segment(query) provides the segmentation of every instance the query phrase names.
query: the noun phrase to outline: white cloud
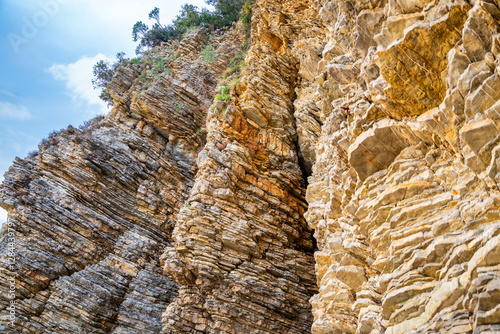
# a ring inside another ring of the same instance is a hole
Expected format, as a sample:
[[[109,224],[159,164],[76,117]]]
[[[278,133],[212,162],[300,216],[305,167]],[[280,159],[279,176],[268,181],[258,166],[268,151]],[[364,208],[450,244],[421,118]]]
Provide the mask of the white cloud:
[[[99,99],[100,91],[93,88],[92,84],[93,74],[93,66],[100,60],[111,60],[103,54],[100,53],[93,57],[83,57],[73,63],[67,64],[55,64],[49,68],[49,72],[53,75],[55,79],[60,80],[65,82],[69,93],[75,102],[84,102],[90,105],[97,105],[102,113],[107,113],[108,109],[105,102]]]
[[[18,97],[14,94],[8,91],[1,89],[0,90],[0,94],[4,95],[10,98],[17,99],[19,99],[19,97]]]
[[[7,220],[7,211],[3,210],[5,209],[0,208],[0,226],[4,224]]]
[[[9,102],[0,102],[0,119],[4,119],[25,120],[30,119],[32,116],[29,112],[25,106],[19,105],[14,104]]]

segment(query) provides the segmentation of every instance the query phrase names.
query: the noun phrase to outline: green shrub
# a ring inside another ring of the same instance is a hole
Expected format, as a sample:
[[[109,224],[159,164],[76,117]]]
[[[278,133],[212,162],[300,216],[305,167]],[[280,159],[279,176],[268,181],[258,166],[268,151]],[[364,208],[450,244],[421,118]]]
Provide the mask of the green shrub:
[[[163,58],[160,56],[158,57],[157,58],[156,64],[157,68],[162,69],[165,65]]]
[[[238,52],[230,62],[226,70],[223,75],[224,79],[236,73],[240,73],[245,66],[245,60],[246,54],[250,46],[251,23],[252,11],[252,7],[255,0],[247,0],[244,5],[240,15],[240,19],[243,25],[245,35],[245,39],[243,44]]]
[[[141,82],[146,83],[147,81],[147,79],[146,72],[142,72],[139,76],[138,78]]]
[[[224,79],[234,74],[235,73],[240,73],[241,71],[245,66],[245,60],[246,54],[248,50],[248,46],[244,44],[243,44],[241,48],[237,54],[233,57],[223,75]]]
[[[212,46],[206,46],[204,50],[202,50],[201,55],[201,56],[204,61],[206,65],[208,65],[214,60],[217,55],[216,51],[215,50]]]
[[[117,60],[113,63],[107,61],[101,60],[96,63],[93,67],[93,75],[92,84],[94,89],[101,89],[100,99],[107,103],[108,107],[113,105],[113,100],[107,89],[107,86],[111,81],[115,73],[118,66],[125,66],[131,61],[127,58],[125,58],[125,52],[119,52],[116,56]]]
[[[196,30],[197,27],[196,26],[192,26],[192,27],[187,28],[185,32],[183,33],[182,38],[188,37],[187,36],[188,34],[195,30]]]
[[[224,101],[229,102],[231,99],[231,97],[227,90],[227,92],[226,93],[222,93],[222,92],[215,97],[214,102],[220,101]],[[223,90],[227,88],[228,90],[228,87],[224,87],[224,89]]]
[[[253,14],[252,10],[255,0],[247,0],[244,5],[239,18],[242,22],[245,33],[248,39],[250,36],[251,22],[252,14]]]
[[[134,42],[140,42],[135,52],[138,54],[142,53],[149,48],[159,45],[164,42],[184,37],[188,32],[197,27],[204,27],[212,30],[227,27],[231,25],[239,19],[242,8],[248,3],[253,3],[253,0],[206,0],[207,4],[214,6],[215,10],[211,11],[204,9],[199,10],[196,6],[187,4],[183,5],[179,14],[170,25],[165,26],[160,23],[160,16],[158,8],[154,8],[149,14],[149,18],[157,21],[151,28],[142,21],[137,22],[133,27],[132,34]],[[246,21],[250,21],[248,10],[245,8],[243,14]]]

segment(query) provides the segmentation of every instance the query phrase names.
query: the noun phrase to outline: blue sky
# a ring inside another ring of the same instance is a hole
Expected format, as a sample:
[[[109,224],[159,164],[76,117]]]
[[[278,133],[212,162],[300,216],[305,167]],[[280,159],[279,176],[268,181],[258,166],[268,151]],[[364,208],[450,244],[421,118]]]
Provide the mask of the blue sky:
[[[52,131],[61,129],[70,124],[77,126],[93,116],[107,112],[106,105],[98,99],[99,92],[92,89],[92,67],[99,59],[114,59],[117,52],[124,51],[128,57],[133,57],[136,44],[132,40],[131,33],[134,23],[141,20],[149,25],[153,23],[148,17],[148,13],[155,7],[159,7],[162,23],[168,23],[178,14],[182,4],[188,3],[201,7],[206,6],[203,0],[139,0],[0,0],[0,183],[16,155],[23,158],[31,151],[36,150],[40,141]],[[6,212],[0,208],[0,225],[6,218]]]

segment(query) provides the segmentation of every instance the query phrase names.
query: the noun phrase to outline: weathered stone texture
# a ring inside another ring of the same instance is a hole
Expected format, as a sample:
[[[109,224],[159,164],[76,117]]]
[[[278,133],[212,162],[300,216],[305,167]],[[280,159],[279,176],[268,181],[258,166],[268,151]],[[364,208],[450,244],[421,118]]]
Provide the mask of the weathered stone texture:
[[[328,44],[345,46],[333,56],[324,54],[317,67],[324,71],[303,100],[316,97],[317,114],[323,115],[321,132],[316,134],[315,162],[307,191],[308,210],[306,219],[315,232],[319,250],[315,255],[319,293],[311,301],[315,318],[312,333],[468,333],[497,332],[500,327],[498,272],[500,249],[498,234],[500,223],[500,196],[498,189],[499,116],[496,110],[500,87],[497,68],[498,3],[477,1],[472,4],[461,1],[422,2],[418,1],[325,2],[320,12],[336,13],[322,19],[332,33]],[[336,36],[344,33],[342,26],[351,26],[353,38]],[[351,64],[360,64],[355,75],[355,65],[346,66],[345,59]],[[333,79],[339,87],[328,84]]]
[[[220,78],[242,41],[238,28],[227,32],[230,38],[197,30],[179,44],[156,48],[140,62],[120,69],[111,86],[116,109],[107,117],[94,123],[86,132],[70,128],[48,139],[37,154],[15,162],[0,190],[0,199],[17,231],[19,261],[16,268],[20,317],[13,332],[34,333],[330,333],[500,333],[500,65],[500,9],[496,0],[463,1],[361,0],[257,0],[253,9],[251,45],[241,77]],[[7,331],[7,284],[1,284],[0,329]],[[208,66],[199,55],[207,40],[216,47],[218,58]],[[229,101],[212,98],[234,79]],[[172,71],[156,67],[160,56]],[[8,252],[4,238],[0,250]],[[0,271],[2,279],[13,273]]]
[[[234,91],[230,103],[219,101],[209,111],[207,120],[208,136],[207,143],[198,156],[198,174],[186,206],[181,211],[173,234],[175,243],[164,253],[165,272],[175,278],[180,287],[179,295],[165,312],[163,333],[309,333],[312,322],[309,299],[316,291],[314,272],[312,233],[304,219],[304,213],[307,208],[305,200],[305,183],[300,167],[295,142],[297,138],[293,115],[294,86],[299,71],[289,44],[294,35],[283,35],[283,31],[294,33],[295,27],[307,13],[302,10],[310,6],[310,2],[279,3],[262,1],[254,6],[252,46],[248,53],[238,92]]]
[[[9,213],[9,219],[15,231],[16,268],[14,272],[2,269],[0,276],[3,283],[13,276],[16,280],[17,319],[14,326],[8,325],[8,284],[2,284],[0,302],[0,332],[6,333],[159,333],[162,328],[161,315],[178,294],[179,287],[171,277],[165,275],[160,264],[161,254],[171,242],[176,216],[188,197],[197,171],[196,157],[205,142],[204,112],[212,102],[216,86],[225,67],[216,62],[209,73],[199,52],[207,41],[204,31],[196,31],[185,39],[195,48],[189,52],[178,46],[157,48],[144,56],[140,64],[131,64],[117,72],[109,89],[115,100],[115,109],[106,117],[97,119],[82,129],[68,128],[52,135],[40,145],[39,151],[23,160],[17,159],[8,173],[0,190],[0,200]],[[227,64],[239,47],[239,34],[234,30],[221,44],[222,36],[212,36],[208,43],[214,43],[221,56],[219,62]],[[0,251],[3,259],[10,249],[4,237]],[[184,55],[185,59],[173,60],[176,52]],[[165,63],[172,71],[161,67]]]

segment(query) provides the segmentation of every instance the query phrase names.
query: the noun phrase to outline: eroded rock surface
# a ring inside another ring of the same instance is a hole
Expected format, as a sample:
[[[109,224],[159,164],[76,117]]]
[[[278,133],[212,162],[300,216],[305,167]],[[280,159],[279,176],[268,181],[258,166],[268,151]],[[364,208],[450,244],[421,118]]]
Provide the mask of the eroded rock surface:
[[[314,228],[319,250],[315,255],[319,292],[311,301],[315,318],[312,333],[492,333],[500,330],[498,271],[500,260],[498,232],[500,224],[497,162],[499,149],[497,103],[499,96],[497,64],[498,3],[477,1],[472,4],[460,1],[423,2],[403,1],[364,1],[350,2],[324,2],[321,11],[333,14],[321,18],[329,30],[328,43],[318,67],[324,69],[312,91],[301,99],[315,99],[323,123],[317,141],[313,173],[309,180],[307,222]],[[356,38],[346,36],[344,25]]]
[[[312,322],[309,299],[316,291],[314,270],[312,233],[303,217],[307,206],[305,199],[305,181],[299,163],[296,146],[297,135],[293,115],[294,85],[298,75],[298,68],[287,39],[298,38],[294,35],[283,36],[282,31],[291,31],[307,14],[304,9],[312,5],[308,2],[282,4],[262,1],[254,5],[252,46],[247,55],[245,68],[241,80],[233,90],[231,102],[218,101],[209,111],[207,120],[208,142],[198,156],[198,174],[186,207],[181,210],[173,235],[174,243],[163,255],[166,273],[175,278],[180,287],[179,295],[165,312],[163,333],[309,333]]]
[[[20,259],[15,270],[18,287],[19,317],[14,330],[7,325],[8,285],[1,285],[0,329],[28,333],[360,333],[494,333],[500,331],[500,79],[498,71],[500,9],[496,0],[463,1],[343,0],[257,0],[253,9],[251,46],[242,75],[222,80],[222,73],[244,40],[238,29],[229,31],[230,38],[197,30],[178,45],[161,46],[136,64],[120,69],[111,87],[116,109],[84,131],[70,128],[48,139],[37,154],[15,162],[0,190],[0,199],[15,227]],[[217,59],[208,65],[199,56],[207,41],[216,47]],[[230,97],[212,100],[228,84]],[[157,68],[159,56],[170,70]],[[2,280],[13,273],[0,270]],[[1,252],[9,251],[3,238]]]
[[[70,127],[52,135],[40,145],[39,151],[23,160],[18,159],[6,175],[0,194],[1,203],[9,212],[9,219],[15,231],[16,271],[2,270],[0,274],[2,283],[15,276],[17,312],[15,326],[8,325],[8,285],[3,283],[0,303],[1,333],[159,333],[162,328],[161,315],[180,291],[173,278],[164,274],[159,258],[171,241],[177,214],[189,196],[197,170],[196,157],[206,141],[205,111],[212,102],[216,86],[227,63],[238,50],[239,36],[237,30],[224,36],[211,36],[209,40],[221,55],[210,72],[200,54],[208,39],[204,31],[199,29],[185,39],[193,49],[185,51],[182,45],[157,48],[146,55],[139,64],[131,64],[119,70],[110,89],[115,101],[115,109],[106,117],[100,117],[81,129]],[[10,249],[4,237],[1,250],[4,259]],[[184,58],[176,59],[175,54],[183,54]],[[226,36],[226,42],[219,43]]]

